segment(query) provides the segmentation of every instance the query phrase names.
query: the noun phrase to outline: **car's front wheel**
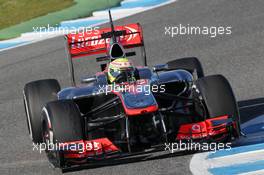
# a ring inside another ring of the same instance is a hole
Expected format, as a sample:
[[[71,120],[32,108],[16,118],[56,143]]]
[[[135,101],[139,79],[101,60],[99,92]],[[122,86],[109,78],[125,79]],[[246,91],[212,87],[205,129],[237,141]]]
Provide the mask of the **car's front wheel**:
[[[232,136],[239,137],[240,133],[240,116],[237,103],[232,89],[231,86],[228,81],[224,76],[220,75],[210,75],[212,76],[208,76],[198,79],[195,83],[196,88],[199,93],[201,99],[202,99],[205,108],[204,115],[207,117],[204,119],[213,119],[222,116],[228,115],[232,120],[232,121],[236,123],[235,131]]]
[[[56,167],[63,168],[65,165],[64,152],[66,147],[60,147],[60,145],[65,143],[83,140],[83,123],[81,115],[79,110],[76,104],[71,100],[61,100],[59,101],[54,101],[49,103],[43,108],[42,113],[42,135],[44,142],[46,145],[46,152],[48,157],[52,164]],[[74,145],[78,148],[79,145]]]

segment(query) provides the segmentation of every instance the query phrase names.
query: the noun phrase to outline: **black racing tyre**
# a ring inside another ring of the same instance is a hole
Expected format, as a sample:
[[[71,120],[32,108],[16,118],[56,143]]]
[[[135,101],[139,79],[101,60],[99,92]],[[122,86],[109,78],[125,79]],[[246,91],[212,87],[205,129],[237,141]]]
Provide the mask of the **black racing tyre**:
[[[220,75],[211,75],[213,76],[208,76],[198,79],[195,83],[197,89],[202,97],[204,103],[206,107],[207,118],[213,118],[225,115],[228,115],[232,117],[233,121],[236,121],[238,127],[237,132],[238,136],[240,132],[240,116],[238,108],[237,102],[232,89],[231,86],[228,81],[224,76]]]
[[[172,70],[177,69],[184,69],[194,74],[196,70],[197,76],[199,78],[204,77],[204,72],[201,64],[197,57],[186,57],[186,58],[182,58],[170,61],[167,63],[168,67],[168,69]]]
[[[83,131],[83,119],[81,116],[78,106],[71,100],[60,100],[58,101],[54,101],[49,103],[43,108],[42,113],[42,132],[43,140],[46,145],[52,144],[55,145],[53,148],[58,148],[59,143],[63,143],[82,140],[84,138]],[[47,156],[52,164],[56,167],[62,168],[65,166],[65,162],[63,150],[57,149],[50,150],[46,149]]]
[[[23,97],[24,103],[27,119],[29,134],[31,138],[34,143],[41,143],[42,141],[41,124],[41,113],[42,109],[46,103],[52,101],[57,100],[57,94],[60,90],[60,86],[57,80],[53,79],[46,79],[44,80],[40,80],[32,82],[29,83],[25,85],[23,93]]]

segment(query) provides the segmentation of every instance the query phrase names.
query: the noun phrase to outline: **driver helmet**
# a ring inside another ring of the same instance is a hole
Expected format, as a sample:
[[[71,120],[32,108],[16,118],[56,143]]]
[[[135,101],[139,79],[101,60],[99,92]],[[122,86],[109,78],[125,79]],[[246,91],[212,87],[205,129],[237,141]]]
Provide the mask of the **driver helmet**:
[[[117,83],[130,82],[134,82],[136,79],[134,73],[135,69],[132,63],[126,58],[118,58],[111,62],[108,67],[108,78],[110,83]]]

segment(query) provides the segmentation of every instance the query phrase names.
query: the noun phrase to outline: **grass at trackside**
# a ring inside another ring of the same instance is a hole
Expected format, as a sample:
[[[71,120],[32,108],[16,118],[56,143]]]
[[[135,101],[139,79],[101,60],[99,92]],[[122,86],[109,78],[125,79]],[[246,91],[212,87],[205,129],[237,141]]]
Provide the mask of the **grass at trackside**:
[[[45,15],[51,12],[57,11],[71,6],[75,4],[73,0],[0,0],[0,7],[1,11],[0,20],[0,30],[11,26],[28,20],[36,17]]]
[[[42,4],[39,8],[43,11],[37,15],[39,16],[16,25],[6,28],[0,30],[0,40],[13,38],[18,36],[22,33],[29,32],[33,31],[33,27],[40,27],[50,25],[54,25],[52,26],[58,25],[61,21],[75,19],[90,16],[93,11],[105,9],[109,7],[113,7],[118,5],[123,0],[65,0],[0,0],[0,20],[2,17],[2,9],[3,2],[10,3],[14,2],[19,2],[23,4],[22,2],[31,1],[37,3]],[[12,19],[12,12],[8,12],[11,16],[4,15],[6,20]],[[53,2],[65,1],[60,7]],[[56,12],[48,13],[48,11],[57,10],[62,7],[66,9],[64,9]],[[30,15],[24,15],[32,18],[35,13],[29,13]],[[24,11],[30,11],[29,6],[26,10],[21,9],[21,13]],[[37,10],[37,6],[36,4],[31,8],[36,8]],[[13,11],[19,10],[14,8]],[[71,7],[65,8],[67,6]],[[17,17],[18,19],[17,15],[13,15]],[[48,3],[49,5],[45,4]],[[9,22],[4,22],[7,23]]]

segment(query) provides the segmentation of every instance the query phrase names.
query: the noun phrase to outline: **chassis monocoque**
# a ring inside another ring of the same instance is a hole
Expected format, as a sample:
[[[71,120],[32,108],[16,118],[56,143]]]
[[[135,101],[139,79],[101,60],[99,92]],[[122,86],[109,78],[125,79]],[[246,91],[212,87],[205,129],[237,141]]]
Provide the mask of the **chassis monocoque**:
[[[62,90],[57,80],[49,79],[34,81],[25,85],[24,92],[24,100],[29,131],[31,137],[34,143],[44,143],[48,145],[53,144],[52,149],[47,145],[46,151],[49,159],[56,167],[65,168],[96,160],[118,157],[124,154],[143,151],[156,145],[160,145],[165,143],[191,140],[199,142],[227,142],[240,136],[239,114],[236,101],[231,87],[226,78],[221,75],[204,76],[202,66],[197,58],[192,57],[173,60],[164,64],[155,66],[151,69],[146,66],[136,67],[135,74],[137,80],[133,82],[114,85],[109,83],[105,71],[100,72],[90,78],[84,78],[82,86],[73,86]],[[126,35],[139,35],[141,40],[143,35],[136,31],[132,33],[111,31],[110,34],[103,34],[101,38]],[[118,47],[119,43],[113,43],[110,47],[110,56],[116,55],[114,47]],[[74,47],[70,47],[69,55],[74,56]],[[73,76],[73,66],[69,64],[71,74]],[[75,43],[69,40],[68,47]],[[83,48],[82,53],[92,48]],[[124,37],[122,45],[127,45]],[[74,85],[76,81],[71,77]],[[114,87],[120,87],[117,91]],[[105,68],[105,64],[100,67]]]

